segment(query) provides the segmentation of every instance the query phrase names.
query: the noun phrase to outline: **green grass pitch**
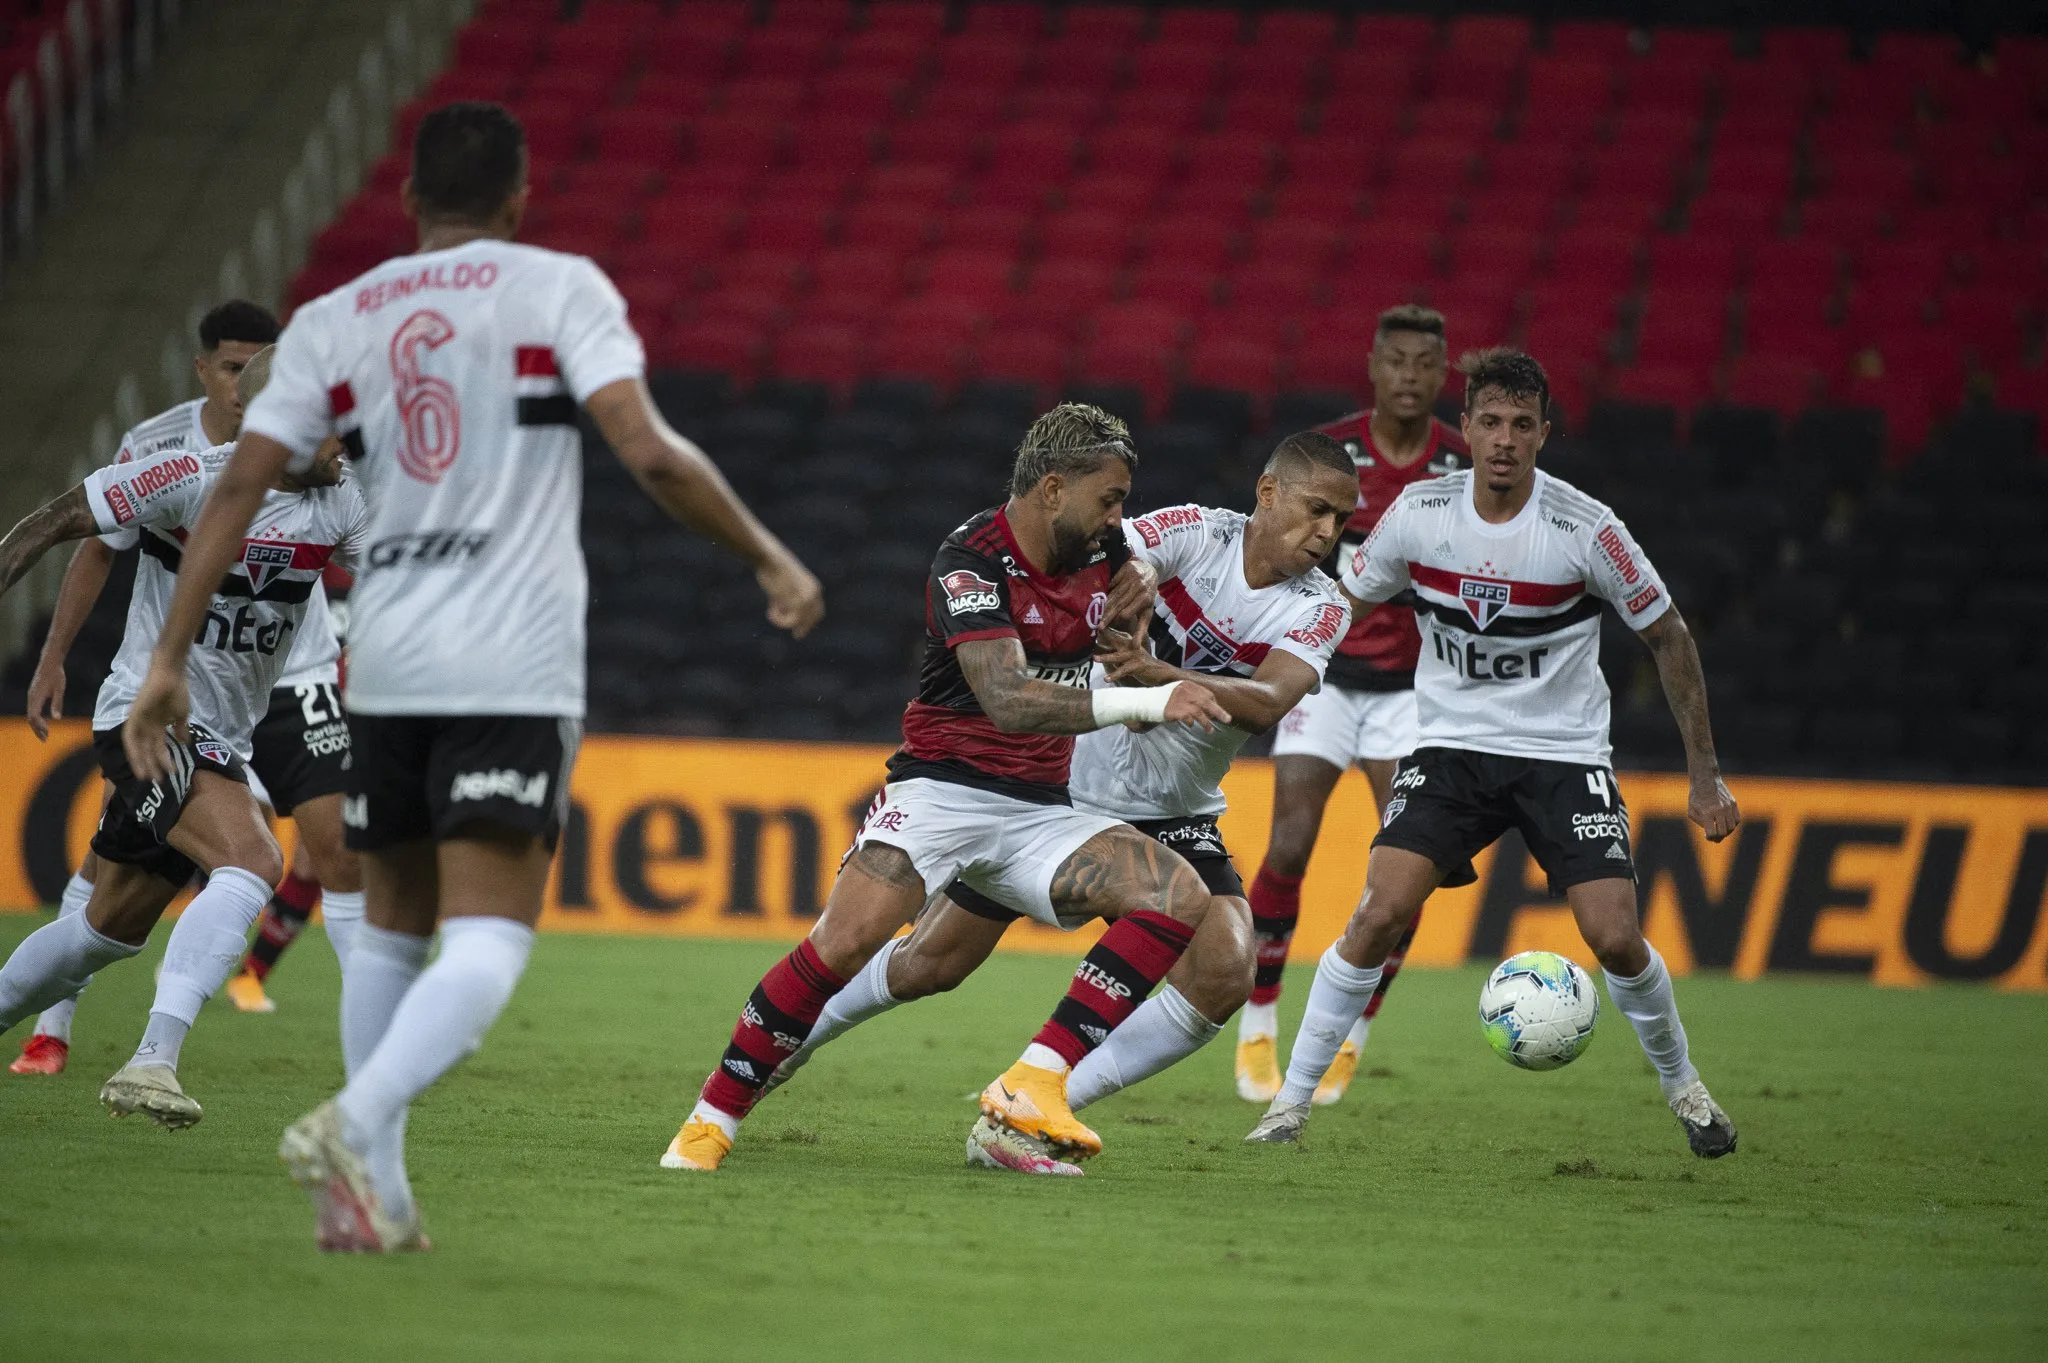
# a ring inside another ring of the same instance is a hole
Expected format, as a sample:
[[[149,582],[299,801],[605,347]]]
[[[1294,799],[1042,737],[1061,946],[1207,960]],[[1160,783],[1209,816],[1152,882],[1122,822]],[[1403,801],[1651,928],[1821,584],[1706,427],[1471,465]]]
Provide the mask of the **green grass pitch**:
[[[888,1359],[1458,1360],[1536,1350],[1587,1359],[2039,1359],[2048,1356],[2048,999],[1957,988],[1899,992],[1829,981],[1682,980],[1679,993],[1703,1072],[1742,1130],[1740,1153],[1714,1164],[1691,1158],[1623,1021],[1609,1012],[1587,1056],[1561,1073],[1522,1074],[1488,1053],[1473,1011],[1482,971],[1412,971],[1398,983],[1350,1098],[1318,1114],[1301,1149],[1242,1146],[1256,1111],[1232,1095],[1227,1043],[1089,1113],[1108,1145],[1084,1180],[1033,1180],[963,1167],[973,1093],[1011,1060],[1063,988],[1070,961],[1000,956],[956,994],[909,1007],[845,1037],[756,1113],[724,1171],[706,1178],[655,1167],[747,990],[778,946],[549,935],[486,1048],[415,1108],[410,1165],[437,1249],[430,1256],[322,1257],[311,1246],[311,1214],[273,1156],[280,1128],[338,1085],[335,963],[316,934],[273,977],[279,1013],[255,1018],[213,1003],[185,1047],[184,1080],[208,1111],[201,1127],[175,1135],[103,1116],[94,1094],[139,1036],[156,952],[107,972],[81,1007],[71,1070],[56,1080],[0,1075],[0,1358],[19,1360],[435,1359]],[[7,950],[42,919],[5,916],[0,941]],[[1305,967],[1289,979],[1290,1028],[1308,984]]]

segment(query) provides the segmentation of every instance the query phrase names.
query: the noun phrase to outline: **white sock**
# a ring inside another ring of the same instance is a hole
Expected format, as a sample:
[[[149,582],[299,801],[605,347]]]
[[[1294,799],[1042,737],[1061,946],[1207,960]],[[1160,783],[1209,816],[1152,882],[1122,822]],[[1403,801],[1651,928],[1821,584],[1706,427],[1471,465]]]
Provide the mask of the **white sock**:
[[[170,1014],[151,1010],[144,1035],[129,1064],[164,1065],[175,1071],[179,1065],[182,1044],[191,1027],[188,1021]]]
[[[44,1010],[34,1030],[34,1035],[46,1035],[68,1043],[79,994],[75,993],[69,997]],[[90,899],[94,883],[84,878],[81,873],[74,873],[69,879],[61,897],[59,917],[82,914]]]
[[[392,931],[364,922],[358,927],[344,968],[341,1001],[341,1041],[346,1075],[352,1078],[378,1046],[404,997],[424,968],[432,939]]]
[[[1246,1003],[1239,1013],[1239,1040],[1243,1041],[1260,1036],[1271,1038],[1277,1037],[1277,1003]]]
[[[163,1059],[164,1034],[155,1021],[159,1014],[191,1027],[203,1005],[239,968],[246,950],[248,933],[270,898],[274,888],[246,868],[227,866],[216,869],[176,922],[169,939],[151,1010],[152,1029],[135,1055],[135,1063],[166,1063],[175,1068],[182,1031],[169,1045],[169,1060]],[[158,1050],[151,1051],[153,1033]]]
[[[1653,946],[1649,948],[1650,963],[1644,971],[1631,979],[1603,971],[1611,998],[1616,1008],[1629,1020],[1647,1057],[1658,1070],[1660,1085],[1667,1097],[1699,1078],[1689,1059],[1686,1035],[1676,1007],[1672,981],[1662,957]]]
[[[93,930],[83,913],[64,915],[43,926],[22,940],[0,968],[0,1033],[27,1017],[78,993],[97,970],[110,963],[137,955],[142,948],[115,941]]]
[[[1157,991],[1111,1032],[1107,1040],[1075,1066],[1067,1084],[1068,1104],[1077,1110],[1143,1080],[1194,1053],[1221,1032],[1223,1026],[1208,1019],[1170,984]]]
[[[1049,1047],[1037,1042],[1028,1044],[1020,1058],[1020,1063],[1060,1073],[1067,1071],[1069,1067],[1064,1057]]]
[[[409,1203],[399,1130],[410,1102],[476,1049],[511,997],[529,957],[534,930],[509,919],[487,916],[464,916],[443,921],[441,954],[408,989],[372,1053],[361,1063],[335,1101],[350,1145],[367,1154],[372,1182],[382,1202],[394,1213]]]
[[[364,920],[365,892],[339,892],[323,888],[320,907],[324,929],[345,975],[348,968],[353,942]]]
[[[1362,1015],[1354,1025],[1347,1037],[1346,1041],[1361,1053],[1365,1047],[1372,1024],[1372,1020]]]
[[[1341,958],[1334,943],[1319,960],[1302,1022],[1291,1050],[1285,1081],[1276,1102],[1291,1106],[1308,1102],[1379,984],[1383,967],[1355,967]]]
[[[853,1027],[900,1005],[888,989],[887,974],[889,963],[895,953],[910,939],[906,936],[893,939],[882,947],[828,1002],[802,1045],[778,1066],[793,1072],[807,1062],[816,1050]]]

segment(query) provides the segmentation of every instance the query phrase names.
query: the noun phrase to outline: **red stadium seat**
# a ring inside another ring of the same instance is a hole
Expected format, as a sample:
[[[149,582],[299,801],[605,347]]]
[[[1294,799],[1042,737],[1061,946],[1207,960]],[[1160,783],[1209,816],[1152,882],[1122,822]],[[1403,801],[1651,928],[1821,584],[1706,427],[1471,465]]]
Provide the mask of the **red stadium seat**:
[[[1395,137],[1403,116],[1402,105],[1389,91],[1336,90],[1331,93],[1314,121],[1316,135],[1326,141],[1349,145],[1354,158],[1370,164],[1379,156],[1384,144]]]
[[[769,73],[737,76],[722,87],[717,100],[719,113],[759,120],[789,121],[795,117],[808,98],[810,86],[805,80],[788,76],[771,69]]]
[[[1437,233],[1431,223],[1404,215],[1398,218],[1382,217],[1363,225],[1354,232],[1345,268],[1374,278],[1399,281],[1405,285],[1418,283],[1435,273],[1435,260],[1439,245]]]
[[[1453,278],[1465,273],[1481,273],[1518,280],[1525,280],[1534,274],[1543,246],[1542,236],[1538,228],[1520,225],[1512,220],[1498,224],[1490,221],[1467,227],[1452,237],[1449,246],[1450,259],[1454,263]]]
[[[890,165],[877,168],[868,179],[865,192],[868,202],[925,209],[933,208],[946,198],[953,185],[952,176],[942,167],[907,165]]]
[[[1274,218],[1325,222],[1340,229],[1359,216],[1363,196],[1358,186],[1328,181],[1295,179],[1283,185],[1271,198],[1271,214]]]
[[[1142,90],[1187,90],[1199,97],[1206,96],[1214,90],[1220,71],[1219,50],[1199,43],[1158,40],[1138,47],[1132,54],[1130,66],[1132,88]]]
[[[849,118],[834,120],[813,119],[800,122],[792,132],[793,164],[800,173],[841,185],[856,177],[873,163],[882,139],[879,127]]]
[[[1150,87],[1134,85],[1115,99],[1109,117],[1109,123],[1120,130],[1141,131],[1155,137],[1173,139],[1194,131],[1204,116],[1204,99],[1193,89],[1163,85]]]
[[[1119,47],[1128,46],[1136,41],[1146,22],[1146,12],[1135,5],[1111,4],[1066,6],[1061,12],[1060,26],[1061,34],[1068,39],[1083,39],[1090,42]]]
[[[1477,161],[1472,143],[1464,138],[1418,137],[1399,144],[1392,155],[1387,170],[1387,184],[1396,193],[1455,191],[1465,188],[1472,179]]]
[[[1076,90],[1097,94],[1121,86],[1125,60],[1125,45],[1090,38],[1066,35],[1040,44],[1037,64],[1029,81],[1030,88]],[[1092,12],[1096,7],[1087,6],[1084,10]]]
[[[1211,269],[1170,260],[1148,262],[1133,273],[1130,285],[1130,298],[1135,302],[1156,303],[1183,315],[1191,315],[1213,305],[1219,296],[1217,277]]]
[[[844,325],[812,324],[788,328],[777,340],[774,347],[773,369],[779,375],[823,383],[843,397],[861,375],[869,347],[866,337],[861,330]]]
[[[1503,121],[1503,107],[1499,100],[1440,96],[1426,101],[1414,107],[1411,117],[1414,137],[1418,139],[1441,139],[1445,141],[1460,141],[1471,147],[1497,134]]]
[[[1811,238],[1772,240],[1758,244],[1753,252],[1750,276],[1752,291],[1760,293],[1779,293],[1820,286],[1831,293],[1840,276],[1842,260],[1840,248],[1833,241]]]
[[[939,223],[939,239],[948,246],[959,248],[969,247],[999,252],[1014,258],[1021,254],[1033,223],[1030,212],[1015,208],[986,206],[978,202],[972,206],[957,209],[947,214]]]
[[[1720,362],[1726,347],[1727,323],[1727,296],[1721,291],[1706,289],[1652,289],[1646,298],[1635,346],[1635,362],[1640,365],[1674,365],[1704,374]]]
[[[976,346],[972,367],[981,377],[1016,380],[1036,384],[1043,392],[1063,383],[1067,370],[1067,346],[1059,336],[1049,331],[1019,330],[999,327],[982,338]]]
[[[1497,345],[1507,340],[1513,318],[1517,281],[1505,276],[1471,278],[1461,277],[1452,282],[1432,287],[1429,294],[1429,305],[1444,314],[1453,354],[1469,348]]]
[[[742,249],[786,255],[806,256],[824,249],[834,216],[828,204],[814,199],[757,202],[750,210],[740,240]]]
[[[1343,226],[1340,222],[1315,218],[1282,217],[1277,213],[1254,227],[1249,237],[1249,257],[1256,262],[1270,263],[1316,275],[1332,264],[1336,251],[1343,239]]]
[[[1029,180],[1052,186],[1065,180],[1072,170],[1076,159],[1077,147],[1073,131],[1067,125],[1021,122],[1010,126],[998,134],[990,147],[986,174],[993,178]]]
[[[758,374],[766,348],[765,329],[736,319],[710,318],[673,327],[655,341],[655,361],[662,365],[722,372],[740,383],[751,383]]]
[[[1239,390],[1255,394],[1269,393],[1276,385],[1278,356],[1272,345],[1226,333],[1203,337],[1188,349],[1183,373],[1186,380],[1192,384]]]
[[[1232,310],[1246,314],[1295,315],[1305,312],[1314,304],[1320,278],[1316,269],[1302,261],[1279,256],[1254,261],[1228,280],[1229,305]]]
[[[1519,16],[1483,15],[1454,18],[1447,27],[1443,41],[1447,55],[1454,60],[1464,62],[1499,54],[1520,57],[1532,44],[1532,27],[1529,19]]]
[[[1302,140],[1292,145],[1287,158],[1287,175],[1281,193],[1289,193],[1294,187],[1309,183],[1338,187],[1354,195],[1363,188],[1374,167],[1374,150],[1348,138],[1340,136],[1321,136]]]
[[[1112,265],[1120,263],[1127,254],[1131,228],[1128,220],[1120,214],[1085,210],[1074,210],[1052,216],[1042,225],[1041,240],[1044,253],[1048,259],[1078,259],[1103,262]]]
[[[1297,107],[1313,86],[1324,54],[1319,47],[1260,44],[1246,49],[1227,62],[1225,70],[1225,90],[1234,98],[1253,99]]]
[[[841,71],[857,71],[876,76],[885,76],[898,81],[907,81],[917,72],[936,43],[936,33],[871,28],[849,36],[840,48]]]
[[[1016,273],[1015,258],[1007,253],[974,247],[962,247],[942,250],[934,254],[920,271],[926,294],[955,298],[980,307],[992,307],[996,300],[1011,289]]]
[[[1990,371],[2005,367],[2020,356],[2026,343],[2024,320],[2027,309],[2009,288],[1995,285],[1960,289],[1941,299],[1941,311],[1950,330],[1983,370]]]
[[[1629,26],[1620,22],[1608,21],[1560,20],[1549,25],[1547,48],[1554,56],[1596,60],[1617,64],[1632,58],[1634,54]]]
[[[1798,212],[1800,235],[1805,239],[1830,242],[1852,247],[1875,237],[1881,229],[1888,214],[1887,204],[1876,200],[1844,196],[1824,196],[1808,200],[1800,205]]]
[[[850,27],[854,15],[850,0],[773,0],[772,22],[778,28],[796,28],[821,32],[836,37]]]
[[[963,32],[978,36],[997,36],[1012,40],[1028,42],[1037,39],[1045,29],[1048,11],[1046,6],[1035,3],[1021,3],[1016,0],[982,0],[966,8]]]
[[[1686,222],[1689,232],[1702,237],[1720,237],[1744,247],[1751,246],[1776,235],[1784,223],[1786,212],[1782,199],[1753,194],[1711,192],[1695,200],[1687,211]]]
[[[935,51],[936,72],[935,79],[938,84],[972,83],[990,89],[1006,91],[1019,83],[1030,60],[1031,48],[1001,35],[983,36],[964,34],[943,39]]]
[[[680,160],[681,144],[678,121],[670,114],[633,107],[601,113],[593,122],[593,140],[596,157],[605,165],[621,173],[644,175],[665,172]]]
[[[1769,64],[1804,70],[1824,70],[1846,64],[1849,58],[1849,34],[1846,29],[1822,26],[1772,25],[1764,29],[1761,44],[1763,61]]]
[[[760,169],[769,168],[780,159],[784,131],[779,123],[729,115],[699,120],[688,128],[687,136],[694,160],[700,163],[729,162]]]
[[[1142,255],[1150,261],[1172,261],[1188,267],[1214,271],[1222,268],[1233,248],[1234,234],[1229,225],[1208,214],[1185,214],[1148,225],[1141,233]]]
[[[1684,414],[1711,395],[1711,380],[1709,372],[1693,365],[1678,363],[1640,362],[1614,375],[1606,386],[1611,395],[1628,401],[1664,404]],[[1685,425],[1681,422],[1681,435]]]
[[[1550,276],[1559,283],[1588,288],[1621,289],[1629,287],[1635,276],[1641,245],[1634,234],[1594,225],[1580,225],[1560,234],[1552,250]]]
[[[977,158],[981,147],[981,133],[976,124],[948,119],[924,121],[896,126],[890,135],[888,152],[894,164],[935,167],[954,175],[964,174]]]
[[[1100,121],[1108,104],[1107,93],[1096,89],[1040,86],[1033,81],[1016,97],[1015,112],[1018,120],[1066,126],[1077,136]]]
[[[1951,269],[1953,252],[1940,242],[1885,241],[1866,244],[1854,253],[1851,272],[1861,287],[1926,297],[1935,293],[1946,283]]]
[[[1144,419],[1155,419],[1165,406],[1168,393],[1173,383],[1177,357],[1175,349],[1157,346],[1146,340],[1113,334],[1092,339],[1081,349],[1076,364],[1077,379],[1085,383],[1123,385],[1137,390],[1144,402]]]
[[[573,67],[600,76],[608,82],[620,81],[635,65],[646,44],[645,34],[632,26],[585,19],[558,26],[548,33],[544,46],[544,60],[550,68]]]
[[[1649,277],[1653,287],[1679,287],[1706,290],[1725,295],[1735,284],[1742,264],[1735,243],[1727,238],[1693,232],[1678,235],[1658,234],[1650,239],[1648,255]]]
[[[847,246],[902,255],[924,244],[931,236],[933,204],[908,202],[872,195],[848,210],[843,226],[842,237]]]
[[[1913,194],[1916,172],[1912,159],[1904,154],[1879,147],[1839,152],[1822,169],[1822,191],[1825,195],[1898,204]]]
[[[1156,194],[1156,183],[1112,170],[1083,175],[1067,184],[1062,192],[1063,203],[1068,209],[1100,211],[1130,218],[1140,215]]]
[[[1243,20],[1236,10],[1171,7],[1159,11],[1154,31],[1155,41],[1187,42],[1215,49],[1238,46],[1243,38]]]
[[[1733,363],[1723,390],[1728,400],[1743,405],[1764,407],[1789,417],[1820,401],[1825,393],[1825,376],[1808,358],[1796,353],[1749,353]]]
[[[453,66],[473,71],[493,71],[523,75],[538,62],[549,27],[542,23],[500,21],[491,23],[472,22],[456,34],[452,58]]]

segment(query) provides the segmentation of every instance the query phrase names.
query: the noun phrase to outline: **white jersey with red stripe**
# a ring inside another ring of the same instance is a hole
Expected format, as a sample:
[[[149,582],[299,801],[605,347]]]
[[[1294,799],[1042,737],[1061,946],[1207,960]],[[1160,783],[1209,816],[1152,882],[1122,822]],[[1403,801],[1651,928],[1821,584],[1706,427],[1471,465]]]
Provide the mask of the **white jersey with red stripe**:
[[[1246,581],[1244,513],[1185,504],[1124,521],[1125,536],[1133,556],[1154,567],[1160,582],[1150,634],[1154,655],[1182,670],[1219,676],[1250,677],[1275,649],[1300,657],[1321,678],[1348,624],[1349,610],[1335,584],[1319,569],[1257,589]],[[1219,814],[1228,807],[1219,783],[1250,733],[1225,724],[1206,734],[1192,725],[1167,723],[1138,734],[1120,725],[1082,735],[1076,743],[1069,789],[1076,807],[1130,821]],[[1095,669],[1094,685],[1108,684],[1100,668]]]
[[[317,588],[308,602],[305,618],[293,635],[290,654],[278,686],[337,682],[340,644],[331,620],[324,588]],[[205,433],[202,416],[206,398],[198,398],[177,404],[141,422],[123,435],[115,463],[129,463],[137,458],[172,451],[204,452],[214,444]],[[129,527],[99,536],[106,545],[117,552],[138,547],[140,532]]]
[[[215,591],[188,660],[190,715],[248,760],[253,729],[266,711],[272,689],[281,683],[295,636],[305,627],[311,603],[320,599],[320,576],[329,561],[358,562],[370,517],[353,478],[333,487],[266,494],[248,530],[236,561]],[[101,732],[123,724],[146,672],[172,598],[184,542],[233,447],[220,446],[198,452],[172,448],[92,472],[82,484],[98,532],[137,530],[141,552],[123,640],[98,696],[92,727]]]
[[[298,310],[280,339],[270,382],[249,408],[244,427],[283,443],[301,467],[328,434],[341,436],[372,511],[371,543],[352,590],[347,702],[353,712],[390,715],[506,714],[579,717],[584,713],[587,579],[580,547],[581,449],[576,407],[600,387],[644,373],[644,354],[617,289],[587,258],[486,238],[452,248],[393,259]]]
[[[1353,597],[1376,603],[1413,586],[1423,638],[1416,683],[1420,747],[1446,747],[1601,766],[1609,761],[1609,690],[1599,667],[1600,602],[1608,602],[1632,629],[1644,629],[1671,608],[1667,590],[1620,520],[1606,505],[1538,469],[1527,505],[1510,521],[1491,525],[1476,513],[1474,472],[1467,470],[1409,487],[1345,564],[1342,584]]]

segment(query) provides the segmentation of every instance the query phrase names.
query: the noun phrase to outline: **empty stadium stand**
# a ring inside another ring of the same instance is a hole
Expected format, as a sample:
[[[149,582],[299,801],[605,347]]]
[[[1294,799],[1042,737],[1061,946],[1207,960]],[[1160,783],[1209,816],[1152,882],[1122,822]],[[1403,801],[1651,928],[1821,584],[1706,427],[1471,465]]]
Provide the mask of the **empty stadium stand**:
[[[1407,298],[1444,309],[1457,347],[1516,340],[1548,365],[1562,412],[1546,465],[1617,506],[1670,581],[1702,641],[1724,755],[1734,770],[2048,782],[2048,720],[2034,700],[2048,657],[2048,375],[2041,356],[2048,291],[2048,39],[2007,37],[1968,52],[1951,36],[1810,28],[1647,30],[1600,22],[1003,3],[484,0],[443,76],[400,120],[455,97],[505,100],[527,122],[535,166],[529,240],[594,256],[615,276],[650,347],[658,400],[828,582],[829,621],[802,643],[772,635],[749,577],[662,517],[592,440],[584,515],[592,575],[592,723],[598,727],[888,741],[913,678],[931,548],[963,516],[998,499],[1011,450],[1033,410],[1062,393],[1104,402],[1139,427],[1139,507],[1193,498],[1240,505],[1274,437],[1358,405],[1374,313]],[[293,292],[308,298],[410,244],[393,156],[320,239]],[[1639,643],[1607,640],[1620,764],[1673,766],[1679,743]]]

